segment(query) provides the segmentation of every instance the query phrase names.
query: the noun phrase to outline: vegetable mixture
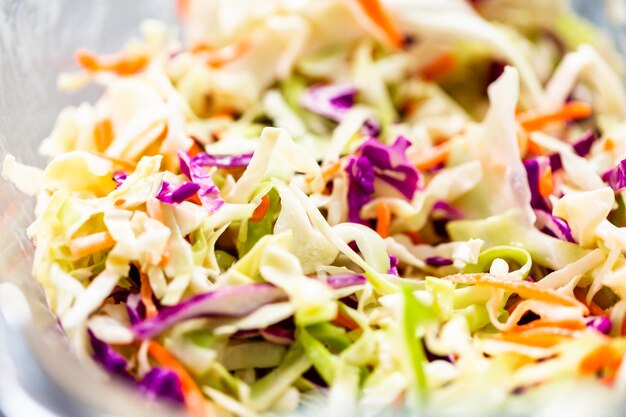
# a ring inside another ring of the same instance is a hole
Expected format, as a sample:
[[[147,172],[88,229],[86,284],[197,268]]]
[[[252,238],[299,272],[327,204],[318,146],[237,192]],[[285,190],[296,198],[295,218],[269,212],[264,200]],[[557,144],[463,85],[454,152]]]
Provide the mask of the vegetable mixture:
[[[98,101],[64,109],[39,151],[51,160],[44,170],[23,165],[8,155],[2,174],[24,192],[37,197],[36,218],[28,232],[36,247],[33,270],[74,351],[152,398],[179,404],[193,417],[292,413],[323,409],[327,415],[385,415],[402,410],[424,415],[481,415],[532,406],[531,398],[546,398],[566,381],[577,380],[589,390],[624,390],[626,339],[626,100],[619,59],[603,36],[560,1],[498,0],[275,0],[269,1],[193,0],[178,2],[185,42],[161,22],[144,21],[139,38],[111,56],[81,49],[75,53],[80,71],[61,74],[58,85],[67,92],[95,83],[104,91]]]

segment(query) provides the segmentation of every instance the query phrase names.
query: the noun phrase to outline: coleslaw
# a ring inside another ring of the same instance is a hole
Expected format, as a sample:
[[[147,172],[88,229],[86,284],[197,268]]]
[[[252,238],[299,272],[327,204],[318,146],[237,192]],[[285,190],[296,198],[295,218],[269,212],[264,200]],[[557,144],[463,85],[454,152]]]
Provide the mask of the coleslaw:
[[[80,70],[59,75],[59,88],[71,92],[94,82],[104,90],[99,100],[64,109],[39,149],[50,161],[44,170],[21,164],[9,155],[4,162],[2,176],[37,200],[34,224],[26,231],[36,246],[33,272],[74,351],[146,395],[184,407],[191,416],[249,416],[315,412],[374,416],[406,411],[418,415],[484,415],[532,407],[530,399],[547,398],[573,379],[588,392],[625,393],[626,311],[626,103],[621,63],[604,37],[560,1],[368,0],[274,0],[270,1],[190,0],[178,2],[186,40],[181,44],[174,30],[149,19],[141,25],[142,36],[111,56],[80,49],[75,55]]]

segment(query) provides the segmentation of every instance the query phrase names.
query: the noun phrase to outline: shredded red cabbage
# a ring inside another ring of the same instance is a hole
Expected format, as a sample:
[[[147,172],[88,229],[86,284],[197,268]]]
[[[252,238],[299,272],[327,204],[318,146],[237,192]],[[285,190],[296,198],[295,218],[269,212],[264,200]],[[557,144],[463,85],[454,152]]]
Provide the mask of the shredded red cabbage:
[[[547,170],[552,170],[551,165],[550,158],[546,156],[541,156],[524,161],[524,166],[526,170],[528,182],[531,194],[531,207],[535,209],[551,212],[551,204],[549,200],[540,194],[540,180]]]
[[[606,172],[602,175],[602,179],[612,188],[617,192],[621,190],[626,187],[626,159],[624,159],[614,168]]]
[[[454,263],[451,259],[443,257],[437,256],[432,256],[434,257],[429,257],[424,260],[426,264],[430,266],[437,267],[452,265]]]
[[[287,327],[280,324],[276,324],[267,327],[267,328],[260,330],[261,336],[266,340],[273,343],[284,345],[291,345],[294,339],[295,330],[292,328]]]
[[[236,155],[212,155],[205,153],[200,153],[192,158],[193,163],[205,167],[232,168],[238,168],[247,167],[251,161],[253,153]]]
[[[145,307],[142,302],[140,293],[130,293],[126,300],[126,307],[129,318],[130,324],[135,324],[140,322],[144,320],[145,316]]]
[[[392,255],[389,256],[390,260],[390,269],[388,270],[388,274],[399,276],[398,266],[399,262],[398,258]]]
[[[362,132],[364,136],[371,137],[377,137],[380,135],[381,131],[381,127],[379,123],[375,120],[371,118],[368,118],[364,123],[361,129],[361,133]]]
[[[301,105],[305,108],[315,113],[319,114],[337,122],[341,121],[347,112],[354,104],[357,92],[356,88],[350,84],[333,84],[323,85],[319,84],[307,89],[301,98]]]
[[[572,145],[574,150],[576,154],[582,157],[587,156],[590,152],[593,145],[597,139],[597,137],[594,133],[590,131],[585,134],[582,138],[577,141]]]
[[[590,316],[586,318],[587,322],[586,321],[586,326],[595,330],[603,334],[607,335],[610,333],[612,325],[610,318],[605,316]]]
[[[159,192],[156,198],[165,203],[170,204],[178,204],[186,200],[196,194],[200,190],[201,186],[193,182],[186,182],[179,185],[170,183],[166,181],[163,181]]]
[[[181,404],[184,404],[184,398],[179,377],[176,373],[171,370],[161,367],[153,367],[142,379],[138,384],[140,391],[144,393],[150,400],[160,399],[164,399]]]
[[[348,221],[362,224],[364,223],[360,216],[360,209],[371,200],[374,189],[374,183],[375,175],[373,167],[370,161],[364,157],[351,157],[348,162],[346,169],[349,178],[348,195]]]
[[[179,157],[180,169],[191,181],[199,186],[198,196],[206,210],[210,213],[217,211],[225,202],[221,197],[219,190],[213,181],[209,173],[199,164],[185,151],[179,151],[178,155]]]
[[[120,354],[109,345],[96,337],[94,333],[89,329],[87,329],[88,334],[93,353],[92,358],[106,370],[110,373],[118,376],[126,380],[134,380],[131,374],[127,371],[128,361]]]
[[[377,178],[387,183],[396,189],[407,199],[411,200],[416,191],[420,188],[420,176],[417,170],[408,161],[405,154],[410,142],[400,135],[391,146],[385,145],[375,138],[368,139],[359,149],[360,156],[350,157],[346,169],[349,179],[348,194],[348,221],[362,224],[364,223],[359,214],[362,207],[370,201],[375,190],[374,181]]]
[[[285,300],[286,296],[282,290],[270,284],[249,284],[218,289],[214,291],[196,295],[185,300],[176,305],[164,308],[154,317],[133,325],[131,329],[136,336],[141,339],[151,338],[173,325],[182,321],[199,317],[239,317],[249,314],[264,305],[275,302]]]
[[[431,211],[431,216],[435,219],[455,220],[462,219],[463,215],[462,211],[454,207],[448,203],[441,200],[437,200],[433,205]]]
[[[326,279],[326,283],[331,287],[335,289],[347,287],[357,285],[362,285],[366,283],[366,279],[363,275],[355,274],[345,274],[341,275],[328,276]]]
[[[543,210],[534,210],[536,217],[536,227],[544,233],[565,241],[575,243],[575,241],[571,229],[565,220],[555,216],[550,213]]]
[[[411,200],[420,185],[420,177],[418,171],[406,158],[406,150],[412,145],[404,136],[399,136],[394,143],[390,146],[385,145],[378,140],[373,138],[366,141],[359,150],[363,158],[367,158],[372,164],[377,177],[391,185],[409,200]]]
[[[128,174],[124,171],[120,170],[113,172],[113,176],[112,178],[116,183],[116,189],[119,187],[128,176]]]

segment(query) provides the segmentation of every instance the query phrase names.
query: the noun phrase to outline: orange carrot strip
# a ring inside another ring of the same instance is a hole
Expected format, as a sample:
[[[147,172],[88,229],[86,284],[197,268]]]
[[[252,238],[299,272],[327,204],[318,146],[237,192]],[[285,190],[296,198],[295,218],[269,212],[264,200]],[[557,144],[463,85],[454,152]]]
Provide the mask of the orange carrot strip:
[[[376,231],[383,239],[389,236],[390,227],[391,221],[391,212],[387,204],[383,202],[380,202],[377,207],[377,218]]]
[[[196,42],[189,48],[190,52],[195,54],[197,53],[206,52],[210,52],[216,49],[210,44],[206,42],[202,41],[197,41],[199,42]]]
[[[588,305],[590,314],[594,315],[603,316],[607,316],[609,315],[605,310],[600,307],[592,300]],[[578,287],[574,289],[574,295],[579,302],[586,304],[586,293],[582,289]]]
[[[354,320],[338,311],[337,317],[333,320],[333,324],[352,330],[359,329],[360,327]]]
[[[120,53],[112,55],[100,56],[88,50],[81,48],[76,51],[75,57],[77,61],[85,70],[93,72],[100,71],[111,71],[121,75],[131,75],[142,71],[149,64],[149,57],[145,54],[128,54]]]
[[[535,155],[540,155],[543,153],[543,149],[541,145],[540,145],[535,142],[529,137],[528,140],[528,152]]]
[[[405,231],[404,234],[410,238],[412,243],[415,245],[419,244],[424,242],[421,236],[418,231]]]
[[[586,326],[583,320],[578,320],[572,319],[555,321],[543,319],[539,319],[523,325],[518,325],[511,329],[510,332],[522,332],[538,328],[553,327],[572,330],[582,330],[586,328]]]
[[[604,142],[603,145],[604,150],[608,152],[612,151],[614,150],[616,145],[614,140],[612,138],[608,137],[607,137]]]
[[[188,152],[191,157],[197,156],[199,154],[204,152],[204,149],[194,140],[192,145]]]
[[[163,253],[161,259],[159,263],[159,266],[163,267],[167,265],[169,263],[170,259],[170,251],[167,245]]]
[[[219,68],[228,63],[237,59],[247,52],[251,47],[249,42],[242,41],[224,47],[219,49],[212,50],[208,52],[205,61],[208,66],[215,68]],[[206,50],[201,52],[207,52]]]
[[[162,223],[164,219],[160,201],[156,198],[152,197],[146,201],[146,212],[149,217]]]
[[[114,137],[113,129],[111,121],[107,118],[99,121],[95,124],[94,129],[94,140],[97,152],[104,152],[112,142]]]
[[[518,116],[518,120],[526,131],[535,131],[543,128],[550,123],[570,120],[588,118],[592,113],[592,109],[588,103],[572,101],[567,103],[562,107],[554,112],[546,113],[539,113],[535,111],[531,111],[520,113]]]
[[[140,285],[141,283],[140,292],[140,296],[146,311],[147,318],[152,318],[154,317],[159,313],[153,301],[152,296],[152,290],[151,285],[149,279],[147,275],[141,272],[140,277]]]
[[[189,0],[177,0],[177,14],[179,18],[184,19],[189,15]]]
[[[576,332],[571,330],[559,328],[538,328],[522,332],[504,332],[494,337],[495,339],[507,342],[514,343],[543,348],[548,348],[556,345],[568,338],[576,337]]]
[[[213,415],[209,408],[209,404],[204,398],[197,384],[185,368],[171,353],[155,341],[151,340],[148,346],[148,351],[160,364],[176,373],[179,378],[187,411],[191,417],[207,417]]]
[[[76,238],[70,241],[69,246],[70,252],[72,256],[78,258],[111,248],[115,245],[115,241],[108,231],[103,232],[99,232],[89,235]]]
[[[253,222],[257,222],[261,221],[264,217],[268,209],[269,209],[270,201],[269,195],[265,194],[262,198],[260,204],[257,206],[249,220]]]
[[[427,80],[436,80],[440,78],[444,75],[452,70],[456,64],[456,59],[454,55],[449,52],[445,52],[437,57],[436,59],[421,69],[421,73],[423,77]]]
[[[421,170],[425,170],[433,168],[438,165],[446,162],[449,156],[451,146],[449,142],[444,142],[436,146],[432,147],[420,154],[417,158],[417,162],[413,161],[417,169]]]
[[[322,178],[324,182],[327,182],[335,173],[339,172],[343,165],[343,161],[342,160],[338,160],[330,165],[323,169],[322,170]],[[314,177],[312,176],[308,176],[304,178],[306,182],[310,183],[314,181]]]
[[[402,34],[396,25],[392,20],[381,4],[379,0],[356,0],[366,14],[382,31],[386,36],[393,47],[400,47],[403,42],[403,38]]]
[[[197,193],[195,193],[190,197],[186,200],[198,205],[202,205],[202,202],[199,197]]]
[[[539,190],[540,194],[544,197],[551,195],[554,190],[554,185],[551,168],[550,170],[549,166],[540,177],[539,180]]]
[[[603,369],[607,369],[610,371],[615,372],[619,369],[623,355],[614,347],[608,344],[602,344],[592,351],[581,360],[579,367],[580,372],[584,374],[594,374]]]
[[[475,273],[471,274],[457,274],[444,277],[445,279],[458,284],[490,286],[488,287],[499,288],[517,294],[524,298],[531,299],[540,300],[567,306],[581,307],[586,315],[588,311],[587,307],[574,298],[562,294],[550,288],[544,288],[528,281],[516,281],[486,273]]]

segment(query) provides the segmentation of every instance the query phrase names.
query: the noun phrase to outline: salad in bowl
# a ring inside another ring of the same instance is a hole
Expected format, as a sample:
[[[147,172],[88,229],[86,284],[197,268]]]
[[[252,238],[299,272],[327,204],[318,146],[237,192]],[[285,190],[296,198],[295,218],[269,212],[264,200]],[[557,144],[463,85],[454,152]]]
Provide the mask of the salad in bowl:
[[[76,51],[77,71],[59,74],[59,88],[72,92],[94,83],[102,89],[99,99],[64,109],[38,150],[50,160],[44,169],[24,165],[8,154],[4,161],[2,175],[36,200],[35,220],[26,232],[36,246],[33,272],[74,353],[152,398],[180,405],[192,416],[246,416],[321,413],[328,415],[526,415],[561,393],[588,395],[616,398],[626,392],[626,320],[626,106],[622,62],[603,35],[561,1],[477,0],[275,0],[269,1],[189,0],[178,3],[184,43],[175,29],[150,19],[141,24],[141,38],[130,41],[117,53],[107,55],[83,49]]]

